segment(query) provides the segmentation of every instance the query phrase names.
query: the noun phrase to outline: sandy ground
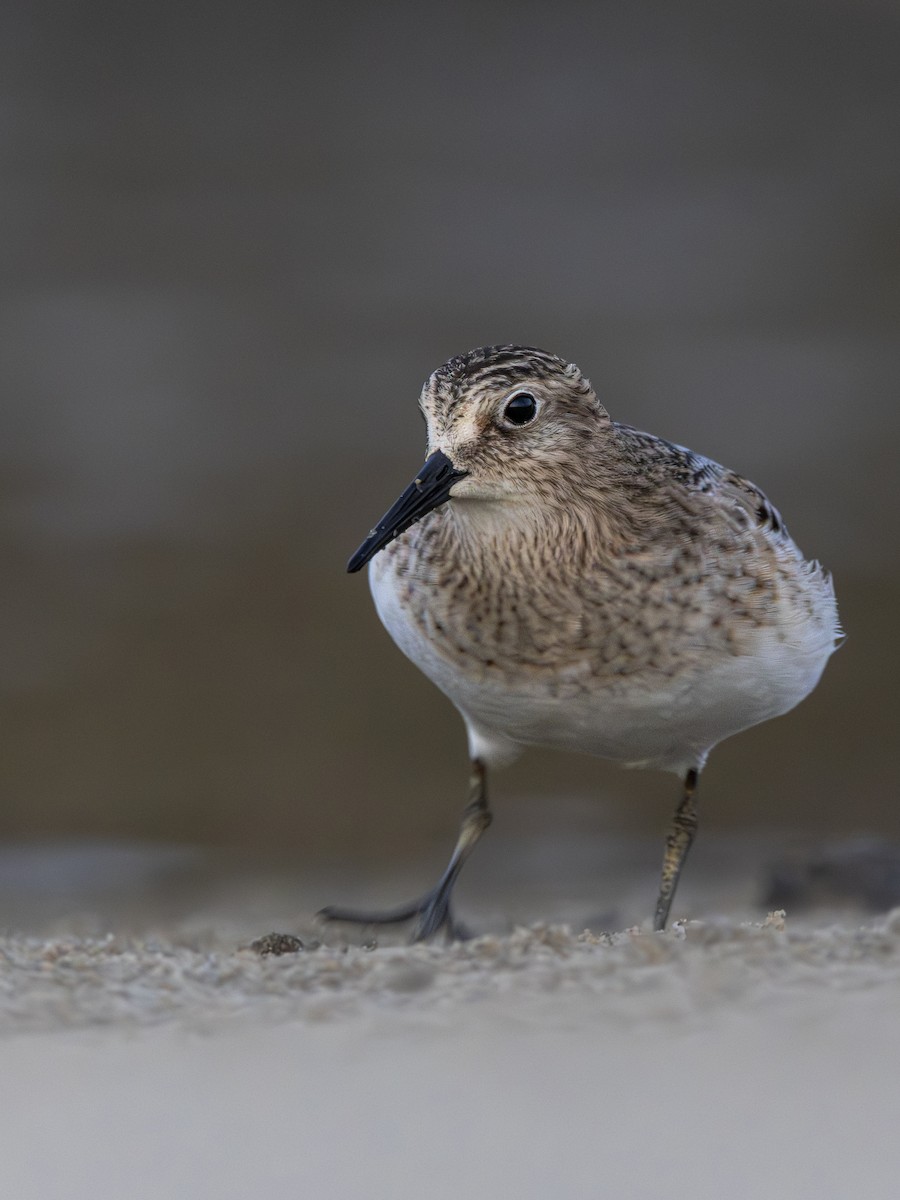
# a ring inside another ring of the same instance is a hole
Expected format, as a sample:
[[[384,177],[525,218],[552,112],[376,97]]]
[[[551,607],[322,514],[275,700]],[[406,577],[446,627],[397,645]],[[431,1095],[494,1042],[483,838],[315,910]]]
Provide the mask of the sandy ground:
[[[340,930],[330,931],[327,945],[262,958],[248,947],[260,914],[244,901],[252,894],[259,909],[290,908],[298,896],[270,877],[195,898],[192,911],[166,917],[144,897],[144,927],[113,888],[90,916],[37,911],[32,926],[0,938],[0,1031],[5,1096],[8,1097],[0,1136],[5,1194],[18,1200],[189,1197],[673,1197],[843,1200],[846,1196],[895,1197],[900,1176],[900,910],[868,917],[820,909],[793,918],[750,911],[736,875],[726,896],[713,872],[701,869],[685,902],[705,915],[678,922],[665,936],[635,928],[582,934],[578,923],[498,927],[462,945],[349,944]],[[505,912],[504,896],[485,887],[481,899]],[[292,925],[313,947],[313,926],[303,918]],[[129,860],[132,885],[140,878],[139,859]],[[314,880],[311,895],[335,880]]]

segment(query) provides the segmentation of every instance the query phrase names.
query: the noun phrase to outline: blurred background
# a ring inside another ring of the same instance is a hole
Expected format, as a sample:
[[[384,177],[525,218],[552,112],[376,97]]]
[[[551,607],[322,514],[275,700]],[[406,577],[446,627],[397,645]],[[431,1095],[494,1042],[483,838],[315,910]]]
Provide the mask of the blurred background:
[[[900,247],[900,5],[886,0],[590,3],[302,4],[283,2],[120,5],[7,0],[0,22],[2,177],[0,292],[2,641],[0,838],[13,856],[27,844],[170,843],[280,854],[309,869],[355,863],[390,881],[389,863],[441,862],[454,837],[468,774],[462,725],[449,703],[402,658],[376,620],[364,578],[344,575],[345,559],[421,464],[424,437],[415,402],[424,377],[449,356],[482,343],[530,342],[579,362],[613,416],[690,446],[750,476],[779,504],[800,547],[833,570],[848,638],[813,697],[794,713],[721,746],[704,777],[704,829],[749,837],[760,828],[804,836],[900,832],[897,663]],[[660,839],[677,795],[674,778],[535,751],[495,781],[494,864],[515,845],[650,832]]]

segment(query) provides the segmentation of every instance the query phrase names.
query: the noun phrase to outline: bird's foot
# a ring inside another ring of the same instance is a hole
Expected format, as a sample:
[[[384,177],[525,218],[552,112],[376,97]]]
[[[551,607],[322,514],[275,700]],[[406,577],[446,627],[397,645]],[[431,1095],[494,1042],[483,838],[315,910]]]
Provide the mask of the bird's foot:
[[[329,905],[318,912],[317,917],[323,921],[349,923],[363,926],[400,924],[410,921],[414,922],[410,941],[414,943],[429,940],[441,931],[449,941],[469,940],[473,935],[464,924],[455,919],[451,908],[449,891],[438,886],[412,902],[383,911],[366,911]]]

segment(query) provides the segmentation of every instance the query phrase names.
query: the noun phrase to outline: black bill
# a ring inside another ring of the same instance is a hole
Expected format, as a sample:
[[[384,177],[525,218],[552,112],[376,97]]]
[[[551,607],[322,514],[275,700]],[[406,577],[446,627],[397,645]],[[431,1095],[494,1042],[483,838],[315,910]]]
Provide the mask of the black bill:
[[[428,513],[450,499],[450,490],[454,483],[465,476],[468,472],[456,469],[447,457],[439,450],[428,457],[421,471],[382,518],[349,560],[347,570],[351,573],[358,571],[369,562],[376,553]]]

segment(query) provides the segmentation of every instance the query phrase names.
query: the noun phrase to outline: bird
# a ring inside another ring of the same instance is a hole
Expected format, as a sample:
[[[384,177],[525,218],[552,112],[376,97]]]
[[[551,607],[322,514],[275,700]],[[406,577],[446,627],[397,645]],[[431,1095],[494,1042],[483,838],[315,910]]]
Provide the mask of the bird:
[[[452,857],[436,885],[414,900],[380,912],[331,905],[319,914],[325,920],[374,925],[413,922],[412,941],[467,936],[450,903],[458,874],[492,819],[487,790],[488,772],[511,763],[530,745],[577,751],[629,766],[675,772],[681,780],[680,796],[666,839],[652,928],[665,930],[678,882],[698,825],[697,783],[710,751],[723,739],[792,709],[813,690],[842,636],[832,579],[817,561],[807,561],[790,536],[779,512],[755,484],[697,452],[613,420],[576,364],[534,347],[509,344],[481,347],[449,359],[426,380],[419,401],[428,428],[425,464],[351,557],[346,569],[353,574],[367,565],[376,613],[402,652],[452,701],[465,723],[471,767],[468,799]]]

